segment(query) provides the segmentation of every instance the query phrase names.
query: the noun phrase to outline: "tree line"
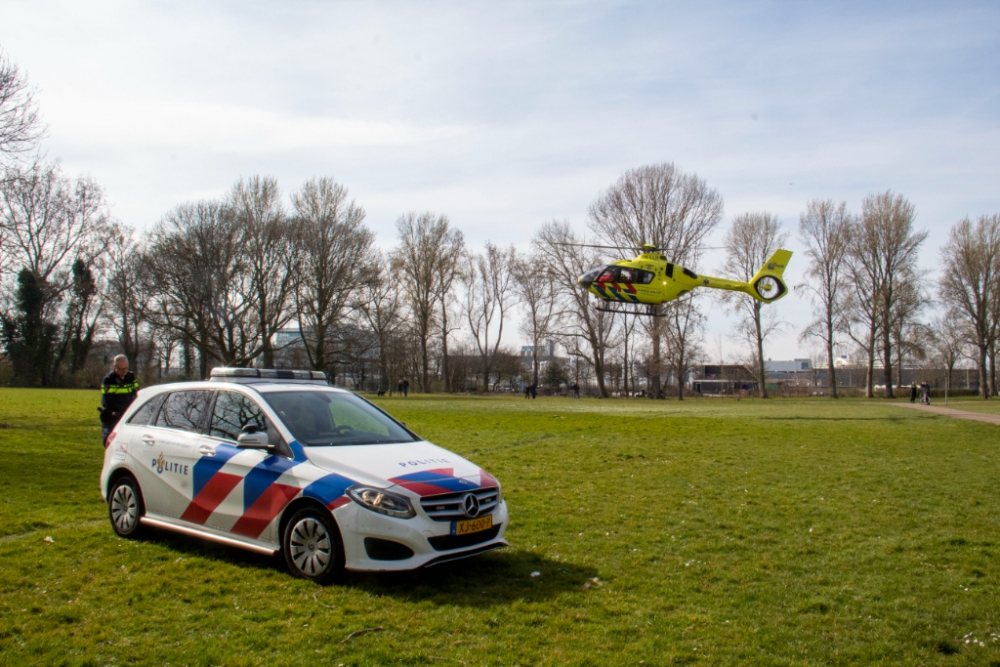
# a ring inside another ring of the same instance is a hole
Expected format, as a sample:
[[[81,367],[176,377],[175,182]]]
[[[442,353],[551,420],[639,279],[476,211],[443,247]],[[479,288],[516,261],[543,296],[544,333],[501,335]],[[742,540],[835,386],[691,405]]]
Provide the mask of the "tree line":
[[[177,204],[148,231],[137,231],[111,216],[103,189],[91,177],[72,177],[32,152],[44,134],[28,80],[0,53],[0,341],[11,384],[48,386],[93,382],[88,365],[101,367],[110,349],[125,353],[148,377],[205,377],[212,366],[297,364],[373,388],[389,389],[404,376],[423,392],[510,389],[518,385],[585,384],[598,396],[641,391],[655,398],[670,388],[683,398],[685,380],[694,366],[707,360],[706,311],[721,306],[739,314],[735,334],[746,342],[741,362],[757,379],[758,390],[766,397],[765,341],[786,327],[779,310],[740,294],[697,291],[655,308],[656,317],[620,316],[594,309],[594,301],[575,281],[589,268],[634,255],[640,244],[654,243],[678,264],[747,281],[795,231],[808,264],[806,284],[817,317],[799,334],[824,350],[830,394],[838,393],[836,354],[847,351],[864,360],[867,396],[880,384],[891,397],[907,361],[935,359],[950,375],[966,358],[976,365],[982,397],[996,394],[996,357],[1000,335],[1000,216],[957,221],[941,253],[943,271],[936,287],[925,287],[926,272],[917,261],[927,233],[915,227],[916,208],[902,195],[888,191],[866,195],[856,215],[842,202],[818,199],[807,203],[794,230],[787,230],[770,211],[740,213],[723,233],[723,266],[703,267],[707,242],[723,220],[723,197],[707,181],[666,162],[627,170],[592,202],[584,229],[560,219],[541,224],[524,252],[487,242],[480,253],[468,248],[461,230],[440,212],[405,212],[396,221],[396,244],[386,252],[377,247],[362,206],[350,198],[347,187],[328,177],[315,177],[285,198],[274,178],[260,175],[238,180],[218,199]],[[566,367],[539,353],[550,339],[574,361]],[[526,360],[511,348],[514,322],[533,353]],[[941,315],[928,322],[933,305]]]

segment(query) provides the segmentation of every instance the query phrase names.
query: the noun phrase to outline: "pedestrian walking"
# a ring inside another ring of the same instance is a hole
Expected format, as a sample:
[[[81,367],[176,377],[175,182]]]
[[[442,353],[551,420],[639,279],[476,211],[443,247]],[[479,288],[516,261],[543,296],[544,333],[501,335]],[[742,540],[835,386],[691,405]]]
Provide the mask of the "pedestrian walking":
[[[575,399],[579,399],[580,397],[580,388],[578,383],[574,382],[572,386],[572,391],[573,389]]]
[[[524,387],[524,397],[525,399],[529,399],[531,394],[532,385],[527,385],[527,383]]]
[[[530,388],[531,392],[531,398],[533,399],[537,398],[537,386],[536,384],[532,384]]]
[[[930,405],[930,384],[926,381],[922,381],[921,386],[922,390],[921,403],[922,404]]]
[[[126,356],[121,354],[114,357],[112,371],[107,374],[102,381],[101,394],[101,405],[98,409],[102,426],[102,445],[107,448],[108,438],[123,414],[135,399],[139,386],[134,374],[129,371],[129,362]]]
[[[911,404],[915,402],[917,395],[917,390],[916,383],[912,381],[910,389],[909,401]]]
[[[402,392],[404,397],[407,397],[408,395],[409,381],[405,378],[403,378],[402,385]]]

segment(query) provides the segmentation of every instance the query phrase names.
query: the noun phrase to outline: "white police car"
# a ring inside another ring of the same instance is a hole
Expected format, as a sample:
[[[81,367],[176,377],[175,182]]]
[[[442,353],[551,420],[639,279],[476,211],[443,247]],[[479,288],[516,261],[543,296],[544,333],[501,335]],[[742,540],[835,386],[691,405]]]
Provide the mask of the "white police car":
[[[349,392],[329,387],[322,372],[216,368],[209,381],[178,383],[143,389],[109,437],[100,483],[114,530],[123,537],[133,537],[145,524],[269,554],[281,551],[292,574],[324,583],[343,570],[407,570],[467,557],[507,545],[502,536],[509,516],[498,481],[469,461],[420,438],[376,406]]]

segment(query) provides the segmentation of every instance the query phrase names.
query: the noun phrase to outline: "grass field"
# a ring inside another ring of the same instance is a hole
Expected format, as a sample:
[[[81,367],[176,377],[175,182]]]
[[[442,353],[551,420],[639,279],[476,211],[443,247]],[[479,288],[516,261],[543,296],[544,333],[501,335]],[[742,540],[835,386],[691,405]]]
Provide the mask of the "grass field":
[[[322,588],[287,576],[281,561],[164,533],[137,542],[119,540],[111,530],[97,487],[102,456],[94,392],[0,389],[0,441],[0,665],[682,665],[842,665],[1000,665],[1000,520],[998,427],[907,410],[864,400],[672,401],[424,397],[383,400],[382,404],[422,436],[474,460],[501,480],[510,509],[509,549],[425,571],[392,575],[350,574],[343,584]]]

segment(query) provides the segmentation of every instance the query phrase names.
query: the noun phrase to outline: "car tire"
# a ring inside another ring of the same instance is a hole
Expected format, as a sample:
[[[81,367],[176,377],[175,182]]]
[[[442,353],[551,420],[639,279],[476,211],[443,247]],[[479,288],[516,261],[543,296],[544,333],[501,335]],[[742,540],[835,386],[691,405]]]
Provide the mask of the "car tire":
[[[129,538],[135,538],[139,536],[141,531],[141,519],[144,514],[144,506],[140,489],[135,479],[130,475],[125,475],[116,479],[109,490],[108,499],[109,517],[114,530],[120,537]]]
[[[286,524],[282,541],[282,550],[288,568],[293,576],[310,580],[322,585],[329,584],[342,575],[344,568],[344,550],[338,527],[329,512],[311,507],[298,510]]]

